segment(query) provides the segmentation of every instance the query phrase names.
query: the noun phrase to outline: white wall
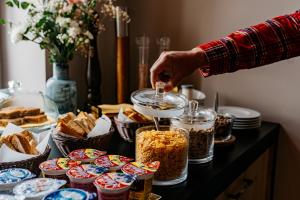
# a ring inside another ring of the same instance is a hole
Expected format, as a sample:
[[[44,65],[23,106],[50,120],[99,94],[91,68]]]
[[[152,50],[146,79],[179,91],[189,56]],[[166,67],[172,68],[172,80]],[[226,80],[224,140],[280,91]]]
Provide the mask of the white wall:
[[[12,80],[21,81],[24,88],[32,90],[44,90],[45,86],[46,75],[45,68],[45,52],[41,50],[38,46],[30,42],[21,42],[15,45],[10,42],[9,29],[7,26],[0,27],[1,35],[0,39],[2,43],[0,50],[3,60],[2,59],[3,69],[1,72],[2,82],[4,87],[7,87],[7,81]],[[3,6],[4,2],[1,1],[0,8],[0,17],[7,19],[14,22],[19,22],[23,20],[22,16],[18,10],[10,9]]]
[[[273,121],[281,123],[283,130],[280,136],[277,167],[277,172],[275,194],[275,199],[299,199],[300,195],[298,190],[300,183],[300,135],[299,133],[300,125],[299,121],[300,109],[299,105],[300,99],[299,91],[300,81],[298,74],[300,73],[300,58],[294,58],[294,59],[255,69],[242,71],[232,74],[220,75],[203,80],[203,89],[211,101],[215,91],[219,91],[226,104],[250,107],[261,111],[265,120]],[[211,6],[210,12],[202,13],[203,18],[208,19],[207,23],[201,25],[203,30],[202,41],[208,41],[222,36],[235,30],[240,27],[248,26],[277,15],[290,13],[300,8],[299,1],[293,0],[280,1],[278,0],[254,0],[250,1],[242,0],[229,0],[225,1],[212,1],[206,3]]]
[[[150,67],[158,57],[159,51],[156,41],[157,37],[168,36],[171,40],[171,50],[187,50],[192,48],[198,43],[200,38],[199,36],[202,30],[198,26],[202,20],[199,21],[199,15],[193,14],[193,10],[187,10],[186,6],[191,4],[190,0],[184,1],[186,0],[153,0],[149,1],[145,0],[139,1],[131,0],[127,0],[127,4],[129,8],[131,18],[130,29],[130,62],[130,82],[131,90],[136,90],[138,83],[137,75],[138,71],[138,53],[137,46],[135,42],[136,37],[142,36],[144,34],[150,37]],[[195,82],[196,87],[200,87],[200,79],[195,74],[194,76],[188,77],[185,82]]]
[[[235,105],[244,106],[256,109],[262,112],[264,120],[280,122],[283,128],[279,141],[275,195],[275,199],[288,200],[300,199],[300,193],[299,189],[300,181],[300,122],[300,106],[299,108],[300,96],[299,92],[300,80],[299,76],[300,70],[300,58],[293,59],[268,66],[250,70],[241,71],[231,74],[221,75],[208,78],[202,81],[202,88],[208,97],[207,104],[211,104],[216,91],[219,91],[223,102],[229,105]],[[189,49],[200,43],[205,42],[222,37],[240,28],[255,24],[274,16],[293,12],[300,8],[299,0],[222,0],[162,0],[142,1],[128,0],[128,4],[131,9],[132,22],[131,27],[133,37],[144,32],[154,37],[163,34],[171,36],[172,40],[172,49]],[[132,43],[131,49],[134,53],[135,47]],[[133,74],[136,70],[131,65]]]

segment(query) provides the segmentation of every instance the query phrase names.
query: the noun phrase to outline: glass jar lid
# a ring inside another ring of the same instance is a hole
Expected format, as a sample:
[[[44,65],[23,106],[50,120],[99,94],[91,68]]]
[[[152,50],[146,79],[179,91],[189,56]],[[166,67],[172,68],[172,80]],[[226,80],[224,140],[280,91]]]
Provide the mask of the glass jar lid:
[[[134,109],[142,114],[154,117],[168,118],[182,115],[184,111],[184,107],[185,107],[187,103],[187,99],[182,95],[170,92],[164,92],[164,87],[165,83],[161,82],[157,82],[156,86],[156,90],[150,89],[144,89],[133,92],[131,96],[131,100],[134,105]]]
[[[198,102],[194,100],[190,100],[192,101],[189,101],[189,109],[180,116],[175,118],[176,119],[185,124],[204,124],[212,122],[214,122],[216,118],[216,112],[211,109],[199,109]]]

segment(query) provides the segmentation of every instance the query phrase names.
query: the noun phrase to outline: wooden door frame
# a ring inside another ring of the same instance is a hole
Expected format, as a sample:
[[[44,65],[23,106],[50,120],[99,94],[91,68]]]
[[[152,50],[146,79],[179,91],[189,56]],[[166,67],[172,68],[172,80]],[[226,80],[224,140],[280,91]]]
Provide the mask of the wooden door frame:
[[[0,27],[0,88],[4,87],[3,86],[3,54],[4,50],[3,45],[3,27]],[[3,17],[3,14],[1,16],[1,13],[5,13],[4,12],[3,3],[0,3],[0,18]]]

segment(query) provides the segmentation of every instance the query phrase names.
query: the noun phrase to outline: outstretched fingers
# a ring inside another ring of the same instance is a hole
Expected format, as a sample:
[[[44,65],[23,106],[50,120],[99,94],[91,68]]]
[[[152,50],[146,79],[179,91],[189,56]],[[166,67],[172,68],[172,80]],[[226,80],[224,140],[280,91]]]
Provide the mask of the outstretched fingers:
[[[152,66],[150,70],[151,76],[150,74],[151,84],[154,89],[155,87],[155,83],[159,81],[160,80],[159,75],[162,73],[168,68],[166,56],[165,57],[166,53],[163,52],[160,56]]]

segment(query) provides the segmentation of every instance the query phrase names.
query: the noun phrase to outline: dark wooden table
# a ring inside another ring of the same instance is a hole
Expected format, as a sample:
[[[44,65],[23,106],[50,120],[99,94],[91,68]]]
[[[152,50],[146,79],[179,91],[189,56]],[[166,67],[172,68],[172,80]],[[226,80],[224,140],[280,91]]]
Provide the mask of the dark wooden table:
[[[227,147],[215,147],[214,157],[213,161],[208,164],[202,165],[189,165],[188,178],[185,182],[172,186],[154,186],[153,192],[162,196],[163,199],[178,200],[202,199],[206,200],[213,199],[224,190],[243,172],[266,150],[274,144],[276,145],[280,127],[279,124],[267,122],[263,122],[261,128],[256,130],[237,131],[233,132],[237,139],[234,145]],[[111,153],[134,157],[134,144],[125,142],[121,139],[117,133],[115,133],[112,139],[111,146],[107,153]],[[52,147],[51,157],[58,157],[60,154],[52,142]]]

